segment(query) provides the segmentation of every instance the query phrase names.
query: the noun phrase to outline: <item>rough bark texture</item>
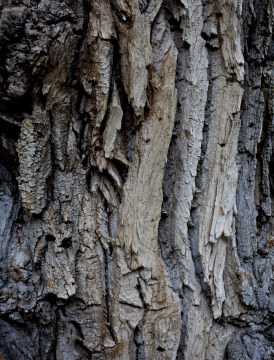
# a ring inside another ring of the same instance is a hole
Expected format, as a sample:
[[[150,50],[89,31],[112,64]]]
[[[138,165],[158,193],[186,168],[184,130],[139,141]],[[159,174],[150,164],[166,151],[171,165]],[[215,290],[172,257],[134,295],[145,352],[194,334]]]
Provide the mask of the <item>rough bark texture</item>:
[[[274,359],[274,130],[274,45],[272,34],[274,15],[274,0],[0,0],[0,343],[0,359],[14,360],[101,360],[236,359]]]

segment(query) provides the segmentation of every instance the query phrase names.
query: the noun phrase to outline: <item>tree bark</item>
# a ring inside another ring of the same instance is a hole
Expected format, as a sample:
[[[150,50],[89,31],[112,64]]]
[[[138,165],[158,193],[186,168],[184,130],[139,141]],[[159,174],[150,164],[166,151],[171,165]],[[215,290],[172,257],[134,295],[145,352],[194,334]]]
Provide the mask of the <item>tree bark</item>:
[[[272,36],[274,0],[3,0],[0,4],[0,334],[0,360],[88,360],[232,359],[239,360],[274,359],[274,148],[274,45]]]

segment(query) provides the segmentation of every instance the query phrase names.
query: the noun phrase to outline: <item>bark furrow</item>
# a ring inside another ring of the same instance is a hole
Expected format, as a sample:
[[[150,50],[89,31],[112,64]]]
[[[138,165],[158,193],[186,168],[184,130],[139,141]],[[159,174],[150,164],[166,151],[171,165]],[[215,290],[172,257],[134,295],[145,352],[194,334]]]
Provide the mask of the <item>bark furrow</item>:
[[[0,359],[85,360],[236,359],[274,359],[274,214],[274,85],[273,0],[65,0],[3,0],[0,4],[0,337]]]

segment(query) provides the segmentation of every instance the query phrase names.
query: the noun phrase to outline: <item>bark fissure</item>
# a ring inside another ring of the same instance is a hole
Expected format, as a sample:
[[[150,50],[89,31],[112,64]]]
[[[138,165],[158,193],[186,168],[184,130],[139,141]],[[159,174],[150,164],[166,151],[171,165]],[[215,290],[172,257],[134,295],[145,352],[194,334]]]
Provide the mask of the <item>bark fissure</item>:
[[[274,357],[273,339],[274,287],[274,234],[273,205],[274,183],[274,106],[274,46],[273,37],[274,5],[272,0],[218,0],[213,2],[209,0],[65,0],[6,0],[0,4],[0,355],[4,359],[83,360],[250,359],[270,359]]]

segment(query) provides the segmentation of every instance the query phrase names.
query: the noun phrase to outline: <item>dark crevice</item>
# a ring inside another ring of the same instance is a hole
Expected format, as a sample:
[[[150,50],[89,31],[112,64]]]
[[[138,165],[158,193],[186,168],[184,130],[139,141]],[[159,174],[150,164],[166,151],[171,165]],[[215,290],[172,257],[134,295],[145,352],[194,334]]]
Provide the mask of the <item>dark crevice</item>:
[[[270,189],[272,198],[274,199],[274,155],[272,155],[270,159],[269,166],[269,175]]]
[[[162,352],[164,352],[166,350],[160,346],[157,348],[157,351]]]
[[[110,83],[110,84],[108,100],[107,110],[105,114],[102,122],[100,126],[100,133],[103,134],[107,123],[107,121],[109,118],[109,108],[110,104],[113,94],[113,82]],[[114,42],[113,44],[115,44]]]
[[[90,184],[91,186],[91,181],[93,173],[94,168],[91,167],[88,171],[86,177],[87,188],[90,192],[91,191]]]
[[[148,310],[148,306],[146,302],[145,303],[144,298],[141,287],[139,280],[136,286],[137,289],[139,293],[140,298],[142,302],[143,306],[145,310]]]
[[[71,322],[74,327],[75,327],[81,339],[84,339],[84,336],[82,332],[81,327],[77,322],[72,320]]]
[[[114,158],[114,159],[111,160],[112,163],[118,171],[121,178],[124,184],[126,182],[128,174],[128,167],[123,163],[122,163],[118,160]]]
[[[205,117],[203,131],[203,138],[201,146],[201,154],[198,163],[195,181],[196,192],[194,193],[190,213],[190,221],[191,225],[188,225],[188,230],[190,245],[192,256],[195,266],[196,275],[200,282],[203,293],[209,304],[211,306],[212,301],[210,288],[204,281],[204,276],[198,246],[197,239],[199,239],[198,229],[199,225],[195,220],[200,218],[201,207],[205,183],[205,165],[207,148],[209,141],[210,133],[211,111],[211,107],[213,96],[214,96],[213,91],[214,82],[212,74],[214,61],[214,54],[217,51],[208,48],[208,60],[209,64],[208,69],[208,79],[209,83],[207,95],[207,100],[205,108]]]
[[[116,194],[117,198],[119,203],[121,204],[122,200],[122,196],[121,193],[113,179],[109,174],[108,172],[104,170],[102,175],[99,172],[99,176],[100,174],[103,180],[104,176],[111,184],[115,194]]]
[[[109,260],[110,262],[108,251],[102,247],[103,251],[104,259],[104,272],[105,292],[106,313],[106,324],[109,332],[114,342],[117,343],[117,341],[114,330],[112,326],[111,309],[112,311],[111,300],[110,280],[109,275]]]
[[[66,84],[74,89],[77,95],[75,106],[75,109],[77,112],[79,120],[77,120],[81,122],[80,130],[80,134],[76,133],[77,144],[84,167],[88,167],[88,155],[85,153],[87,149],[83,147],[85,128],[87,126],[89,114],[83,113],[81,109],[83,99],[86,94],[84,90],[83,86],[80,82],[79,77],[79,64],[81,56],[81,52],[88,30],[89,19],[89,15],[91,10],[91,3],[87,0],[83,0],[84,17],[83,26],[78,32],[78,36],[79,38],[76,46],[73,63],[72,64],[68,75],[66,79]]]
[[[91,351],[85,346],[83,344],[80,340],[76,339],[75,342],[75,348],[78,353],[81,354],[81,360],[92,360],[92,354],[98,353],[99,354],[101,352],[93,352]]]
[[[55,237],[52,235],[48,234],[47,236],[46,234],[46,241],[49,242],[55,242]]]
[[[53,126],[54,128],[52,112],[50,109],[48,112],[50,127],[50,135],[49,139],[50,143],[51,159],[52,172],[54,172],[55,167],[56,165],[55,158],[54,153],[55,155],[54,149],[53,134]],[[47,193],[48,199],[52,200],[54,199],[53,190],[53,186],[54,178],[53,173],[51,177],[50,175],[47,180]]]
[[[134,330],[133,339],[135,346],[136,350],[135,355],[135,360],[140,360],[145,359],[144,343],[140,326],[136,326]]]
[[[159,226],[158,244],[160,253],[170,275],[174,291],[177,291],[178,286],[177,279],[180,265],[177,262],[179,256],[178,251],[174,249],[173,236],[173,212],[176,207],[176,200],[174,196],[174,188],[177,172],[176,165],[179,166],[178,157],[178,142],[179,140],[177,134],[181,133],[181,121],[182,101],[178,97],[177,108],[173,133],[170,144],[164,173],[163,186],[163,193],[162,214]],[[178,20],[174,19],[169,3],[165,0],[164,4],[166,16],[170,26],[170,28],[174,38],[175,45],[178,51],[176,78],[175,78],[178,94],[182,86],[184,74],[184,60],[187,55],[187,51],[184,46],[182,40],[182,34]]]
[[[133,152],[135,147],[137,123],[135,114],[131,104],[128,102],[128,98],[123,85],[121,77],[120,61],[120,57],[118,44],[115,44],[113,54],[114,54],[113,59],[113,76],[115,80],[121,103],[123,114],[122,124],[120,133],[121,137],[120,152],[125,156],[128,161],[132,161]]]
[[[61,247],[65,248],[66,249],[70,248],[72,244],[72,238],[70,237],[68,238],[66,238],[62,240]]]
[[[56,305],[57,297],[55,294],[51,293],[47,294],[43,299],[45,301],[49,302],[51,306],[52,306]]]
[[[1,145],[1,132],[0,135],[0,167],[1,165],[10,173],[11,177],[10,183],[14,184],[13,185],[13,189],[18,189],[17,177],[18,175],[19,160],[17,154],[14,149],[11,148],[10,150]],[[15,142],[13,142],[11,147],[15,146]]]

